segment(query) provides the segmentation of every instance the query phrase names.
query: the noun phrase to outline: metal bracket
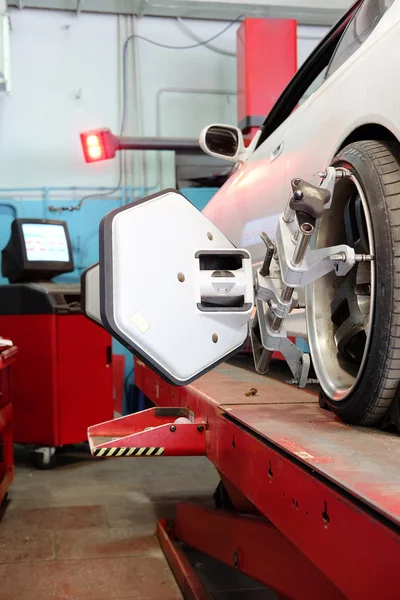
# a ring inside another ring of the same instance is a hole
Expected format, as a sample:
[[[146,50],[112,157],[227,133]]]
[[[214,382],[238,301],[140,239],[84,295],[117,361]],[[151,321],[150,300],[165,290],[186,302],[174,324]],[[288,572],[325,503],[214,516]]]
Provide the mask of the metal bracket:
[[[262,276],[259,269],[257,272],[255,280],[255,297],[269,304],[275,315],[283,319],[288,316],[293,307],[297,305],[298,299],[297,294],[294,294],[288,302],[284,302],[281,297],[282,282],[280,276],[280,272],[278,264],[273,258],[271,262],[270,273],[268,276]]]
[[[296,288],[303,287],[332,271],[339,276],[345,276],[358,260],[374,259],[363,255],[356,255],[354,249],[345,244],[317,249],[310,249],[310,241],[322,212],[331,206],[335,183],[337,175],[343,177],[344,173],[336,171],[335,167],[328,167],[324,172],[319,174],[322,180],[320,189],[300,179],[293,179],[292,184],[292,194],[288,201],[285,211],[280,217],[275,240],[276,248],[276,259],[272,258],[271,250],[272,244],[267,236],[261,235],[268,248],[262,268],[258,270],[255,281],[256,315],[252,324],[251,337],[256,370],[263,374],[267,372],[272,353],[278,350],[283,354],[292,372],[295,381],[300,388],[306,386],[310,365],[310,357],[289,340],[283,322],[297,301],[293,296]]]
[[[324,209],[328,209],[331,207],[333,196],[334,189],[337,177],[338,177],[338,170],[333,167],[328,167],[324,172],[319,174],[323,180],[321,186],[328,190],[331,194],[329,202],[325,205]]]
[[[303,352],[294,344],[288,338],[284,326],[277,332],[272,331],[270,326],[268,305],[259,298],[256,298],[256,313],[251,332],[251,337],[256,371],[264,375],[268,370],[269,361],[264,360],[271,352],[279,350],[284,356],[299,387],[305,387],[307,382],[310,365],[310,358],[308,354]]]
[[[185,407],[163,407],[161,408],[153,408],[88,427],[88,436],[91,452],[94,456],[103,457],[193,456],[206,454],[206,439],[207,423],[200,421],[191,422],[189,418],[191,412]]]
[[[344,244],[314,250],[308,249],[300,266],[293,266],[291,262],[293,251],[292,233],[286,223],[281,218],[279,222],[276,237],[276,244],[278,253],[281,276],[283,283],[290,287],[304,287],[315,280],[335,269],[337,276],[344,276],[349,272],[356,262],[355,253],[354,249],[349,246]],[[343,253],[344,259],[332,260],[331,256]]]

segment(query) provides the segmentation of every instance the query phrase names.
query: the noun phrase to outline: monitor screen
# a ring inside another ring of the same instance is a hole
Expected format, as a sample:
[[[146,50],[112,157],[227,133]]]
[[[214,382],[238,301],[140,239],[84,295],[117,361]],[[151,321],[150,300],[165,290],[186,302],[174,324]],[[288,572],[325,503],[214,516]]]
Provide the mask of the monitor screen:
[[[44,223],[23,223],[22,227],[27,259],[29,261],[66,262],[70,261],[69,251],[65,229],[63,225]]]

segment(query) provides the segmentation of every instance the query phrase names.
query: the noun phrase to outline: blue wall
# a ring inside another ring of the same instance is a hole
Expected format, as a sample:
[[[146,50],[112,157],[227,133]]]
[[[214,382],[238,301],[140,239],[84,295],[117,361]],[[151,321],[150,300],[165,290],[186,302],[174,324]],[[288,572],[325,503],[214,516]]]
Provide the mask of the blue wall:
[[[119,196],[108,199],[92,199],[85,201],[80,211],[68,211],[56,212],[48,210],[50,206],[58,207],[75,206],[80,197],[96,191],[79,188],[74,189],[72,194],[72,188],[35,188],[37,189],[0,190],[0,249],[4,248],[9,239],[11,223],[14,218],[36,218],[59,219],[67,222],[73,250],[75,270],[71,273],[60,276],[54,281],[75,282],[80,281],[80,276],[85,268],[98,261],[98,228],[102,217],[109,211],[144,195],[143,191],[130,188],[122,190]],[[114,353],[125,355],[125,372],[126,376],[132,369],[133,363],[132,355],[114,339],[113,344]],[[0,283],[7,283],[6,279],[0,276]],[[101,189],[97,191],[103,193],[108,190]]]
[[[74,272],[57,278],[58,281],[78,281],[83,270],[98,260],[98,229],[101,218],[109,211],[124,204],[131,202],[144,195],[143,191],[132,188],[122,189],[120,194],[111,198],[95,199],[86,200],[79,211],[73,211],[63,210],[59,212],[50,210],[50,207],[59,208],[75,206],[84,194],[107,192],[104,188],[96,190],[81,188],[34,188],[24,189],[0,190],[0,250],[5,246],[9,238],[11,222],[15,218],[30,218],[59,219],[67,221],[73,249],[75,268]],[[0,277],[1,284],[7,282]]]
[[[56,281],[78,281],[84,269],[98,260],[98,229],[101,219],[106,213],[115,208],[131,202],[155,190],[145,190],[138,188],[122,188],[120,195],[114,195],[110,198],[89,199],[85,201],[79,211],[73,211],[63,210],[59,212],[49,209],[50,207],[59,208],[74,206],[78,203],[79,199],[86,194],[107,192],[106,187],[97,190],[82,188],[44,188],[16,189],[0,190],[0,250],[5,246],[9,238],[11,223],[14,218],[30,218],[59,219],[67,221],[73,249],[75,268],[74,272],[58,277]],[[201,211],[217,190],[213,188],[185,188],[180,191]],[[6,280],[0,276],[0,283],[5,284]]]
[[[98,260],[98,230],[100,221],[106,213],[115,208],[131,202],[155,191],[129,187],[121,189],[120,193],[110,198],[86,200],[79,211],[71,211],[65,210],[58,212],[48,210],[52,206],[56,208],[75,206],[81,197],[93,193],[103,193],[110,190],[104,188],[95,190],[82,188],[24,188],[18,189],[0,190],[0,250],[4,248],[9,239],[11,224],[14,218],[30,218],[59,219],[67,222],[73,250],[75,270],[71,273],[60,276],[55,281],[78,282],[84,269]],[[180,191],[201,211],[217,190],[209,188],[187,188]],[[113,344],[114,353],[125,355],[125,377],[133,370],[132,355],[114,339]],[[8,282],[0,274],[0,283],[4,284]]]
[[[180,192],[187,197],[186,198],[200,210],[202,211],[210,200],[218,190],[218,188],[181,188]]]

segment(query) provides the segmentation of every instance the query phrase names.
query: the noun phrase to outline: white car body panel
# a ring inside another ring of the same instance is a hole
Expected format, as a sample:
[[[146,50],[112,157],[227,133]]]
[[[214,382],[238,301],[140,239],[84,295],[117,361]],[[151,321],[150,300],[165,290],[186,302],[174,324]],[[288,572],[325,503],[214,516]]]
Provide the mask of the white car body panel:
[[[290,191],[290,181],[297,176],[317,185],[320,180],[317,173],[327,167],[350,134],[362,125],[375,124],[383,126],[400,141],[400,0],[395,0],[363,44],[302,104],[254,151],[255,142],[249,147],[247,159],[217,193],[204,210],[205,215],[237,246],[246,247],[251,253],[254,266],[263,260],[264,248],[258,236],[263,230],[270,235],[274,232],[278,215],[284,210]]]

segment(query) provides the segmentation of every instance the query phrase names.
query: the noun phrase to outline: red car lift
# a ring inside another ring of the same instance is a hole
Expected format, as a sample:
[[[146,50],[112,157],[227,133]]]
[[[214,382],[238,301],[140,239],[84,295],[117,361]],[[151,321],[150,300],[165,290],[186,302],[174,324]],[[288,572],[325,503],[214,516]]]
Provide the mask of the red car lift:
[[[335,598],[394,599],[399,597],[397,570],[400,557],[400,437],[378,431],[347,426],[319,406],[317,396],[288,386],[237,366],[222,365],[185,389],[170,386],[137,359],[135,365],[135,385],[157,406],[146,411],[90,427],[88,437],[95,456],[133,457],[191,456],[204,454],[215,466],[236,511],[212,510],[196,505],[178,505],[176,520],[171,524],[164,520],[158,521],[158,539],[186,599],[205,600],[209,598],[176,540],[184,542],[243,572],[277,591],[280,598],[329,600]],[[238,30],[238,121],[243,132],[251,138],[296,69],[296,22],[292,21],[246,19]],[[96,160],[123,148],[149,148],[149,139],[119,138],[109,147],[99,138]],[[189,151],[199,150],[195,140],[175,140]]]
[[[99,456],[141,456],[206,455],[217,469],[236,511],[210,510],[199,506],[179,505],[175,522],[170,527],[164,520],[158,523],[158,538],[186,598],[204,599],[208,597],[174,539],[178,539],[236,568],[277,591],[280,597],[298,599],[359,598],[399,598],[397,570],[400,554],[400,437],[389,433],[344,425],[331,413],[320,408],[317,395],[296,389],[238,366],[222,365],[186,388],[176,388],[163,381],[140,361],[135,360],[135,384],[158,407],[88,428],[92,453]]]

